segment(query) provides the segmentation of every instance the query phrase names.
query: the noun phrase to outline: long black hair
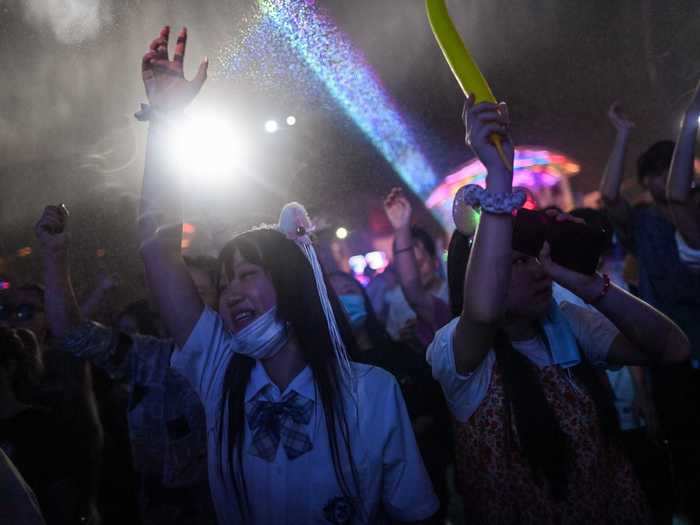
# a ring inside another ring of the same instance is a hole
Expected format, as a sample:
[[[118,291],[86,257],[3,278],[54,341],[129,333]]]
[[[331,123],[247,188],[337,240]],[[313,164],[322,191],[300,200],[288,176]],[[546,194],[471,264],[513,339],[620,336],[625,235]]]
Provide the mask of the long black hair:
[[[310,263],[296,244],[274,229],[260,228],[240,234],[224,246],[219,256],[219,268],[228,272],[230,262],[237,251],[245,260],[264,269],[271,279],[277,296],[277,312],[280,319],[286,321],[300,344],[302,355],[310,367],[323,409],[335,474],[344,496],[356,502],[359,495],[359,483],[356,468],[351,452],[349,432],[342,395],[343,384],[339,375],[338,365]],[[243,447],[245,428],[245,391],[256,360],[235,353],[226,370],[224,382],[224,398],[221,409],[220,447],[228,446],[230,468],[232,473],[236,498],[243,517],[247,522],[249,505],[243,469]],[[351,330],[339,303],[328,282],[324,276],[330,300],[341,336],[350,355],[356,350]],[[228,444],[223,444],[223,428],[228,409]],[[343,464],[350,464],[352,480],[347,480],[342,468]],[[223,474],[223,455],[221,469]]]
[[[494,350],[497,364],[503,379],[507,443],[514,444],[510,431],[511,414],[513,415],[521,451],[529,465],[536,480],[544,477],[548,482],[554,500],[566,499],[568,479],[575,453],[571,448],[568,438],[562,430],[551,406],[547,401],[541,385],[528,358],[513,349],[511,341],[503,328],[498,328],[494,337]],[[618,430],[617,417],[610,389],[589,363],[585,361],[573,368],[574,375],[586,389],[595,405],[603,436],[612,437]],[[451,238],[448,250],[448,284],[451,310],[455,317],[462,312],[464,279],[471,248],[471,239],[456,230]]]

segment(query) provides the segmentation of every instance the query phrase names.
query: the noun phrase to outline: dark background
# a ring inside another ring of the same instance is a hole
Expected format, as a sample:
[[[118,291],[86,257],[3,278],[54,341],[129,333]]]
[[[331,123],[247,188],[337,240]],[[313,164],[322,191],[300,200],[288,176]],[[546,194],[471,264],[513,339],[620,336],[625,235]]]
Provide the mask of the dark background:
[[[298,199],[330,226],[347,225],[361,242],[364,231],[387,232],[380,205],[384,194],[401,180],[301,63],[276,38],[241,45],[258,21],[254,1],[210,0],[54,0],[50,1],[0,0],[0,257],[0,272],[20,273],[25,280],[38,268],[36,253],[19,261],[15,254],[20,247],[32,244],[31,226],[46,203],[66,202],[71,207],[76,257],[83,265],[88,283],[97,265],[135,275],[139,273],[132,231],[142,169],[145,127],[130,116],[145,99],[140,77],[140,57],[163,23],[188,26],[190,36],[186,72],[192,75],[202,55],[210,56],[210,78],[197,103],[236,121],[254,146],[247,174],[216,188],[193,179],[189,218],[220,240],[261,221],[274,221],[282,203]],[[618,99],[637,125],[632,137],[627,176],[633,176],[633,159],[652,142],[676,135],[684,108],[700,75],[700,4],[695,0],[536,1],[532,0],[448,1],[455,22],[498,98],[509,102],[516,143],[539,145],[560,151],[580,162],[583,171],[571,181],[575,192],[583,194],[596,188],[614,135],[605,115],[610,102]],[[444,175],[470,158],[459,117],[463,98],[431,35],[421,0],[317,0],[317,5],[343,30],[373,68],[405,117],[437,174]],[[271,136],[262,132],[262,123],[271,116],[282,122],[288,113],[297,116],[298,125]],[[440,226],[422,209],[417,219],[437,233]],[[94,254],[99,247],[107,253],[96,262]],[[228,66],[234,49],[238,67]]]

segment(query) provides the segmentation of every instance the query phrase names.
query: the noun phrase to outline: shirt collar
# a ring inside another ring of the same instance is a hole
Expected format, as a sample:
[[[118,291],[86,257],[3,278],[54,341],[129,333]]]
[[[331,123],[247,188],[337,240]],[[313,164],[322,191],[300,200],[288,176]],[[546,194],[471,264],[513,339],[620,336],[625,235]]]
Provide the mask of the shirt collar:
[[[316,401],[316,390],[313,375],[308,365],[290,382],[285,391],[280,393],[277,387],[272,381],[266,371],[261,361],[257,360],[253,369],[252,369],[250,378],[246,387],[245,398],[246,403],[252,400],[265,390],[268,390],[272,401],[278,401],[282,398],[289,392],[293,390],[303,397]]]

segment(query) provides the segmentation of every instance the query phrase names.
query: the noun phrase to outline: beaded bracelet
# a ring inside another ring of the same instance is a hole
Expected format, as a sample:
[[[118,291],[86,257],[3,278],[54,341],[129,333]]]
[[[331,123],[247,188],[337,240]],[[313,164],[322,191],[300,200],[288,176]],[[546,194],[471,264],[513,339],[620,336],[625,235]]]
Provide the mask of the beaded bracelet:
[[[522,207],[526,200],[526,195],[524,191],[520,189],[515,190],[510,193],[492,193],[479,186],[474,184],[470,184],[461,188],[456,195],[453,206],[457,206],[459,200],[476,209],[481,209],[486,212],[497,214],[512,214],[514,210]]]

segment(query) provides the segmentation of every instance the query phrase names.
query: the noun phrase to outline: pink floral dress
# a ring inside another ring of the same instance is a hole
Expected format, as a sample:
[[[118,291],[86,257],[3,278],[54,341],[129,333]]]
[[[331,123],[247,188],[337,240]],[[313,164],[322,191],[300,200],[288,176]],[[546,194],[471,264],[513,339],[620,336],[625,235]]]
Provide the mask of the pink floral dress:
[[[620,447],[607,441],[600,429],[594,402],[583,388],[573,386],[567,372],[555,365],[540,369],[531,365],[537,373],[547,400],[552,407],[563,431],[568,437],[575,453],[575,464],[569,475],[568,496],[565,501],[557,502],[550,497],[545,480],[540,484],[533,477],[527,461],[517,447],[506,443],[506,420],[511,420],[513,441],[517,446],[517,435],[514,418],[506,418],[502,377],[496,363],[486,397],[474,414],[464,423],[455,420],[456,432],[456,460],[459,490],[463,494],[467,524],[578,524],[585,525],[650,523],[650,517],[645,499],[628,460]]]

